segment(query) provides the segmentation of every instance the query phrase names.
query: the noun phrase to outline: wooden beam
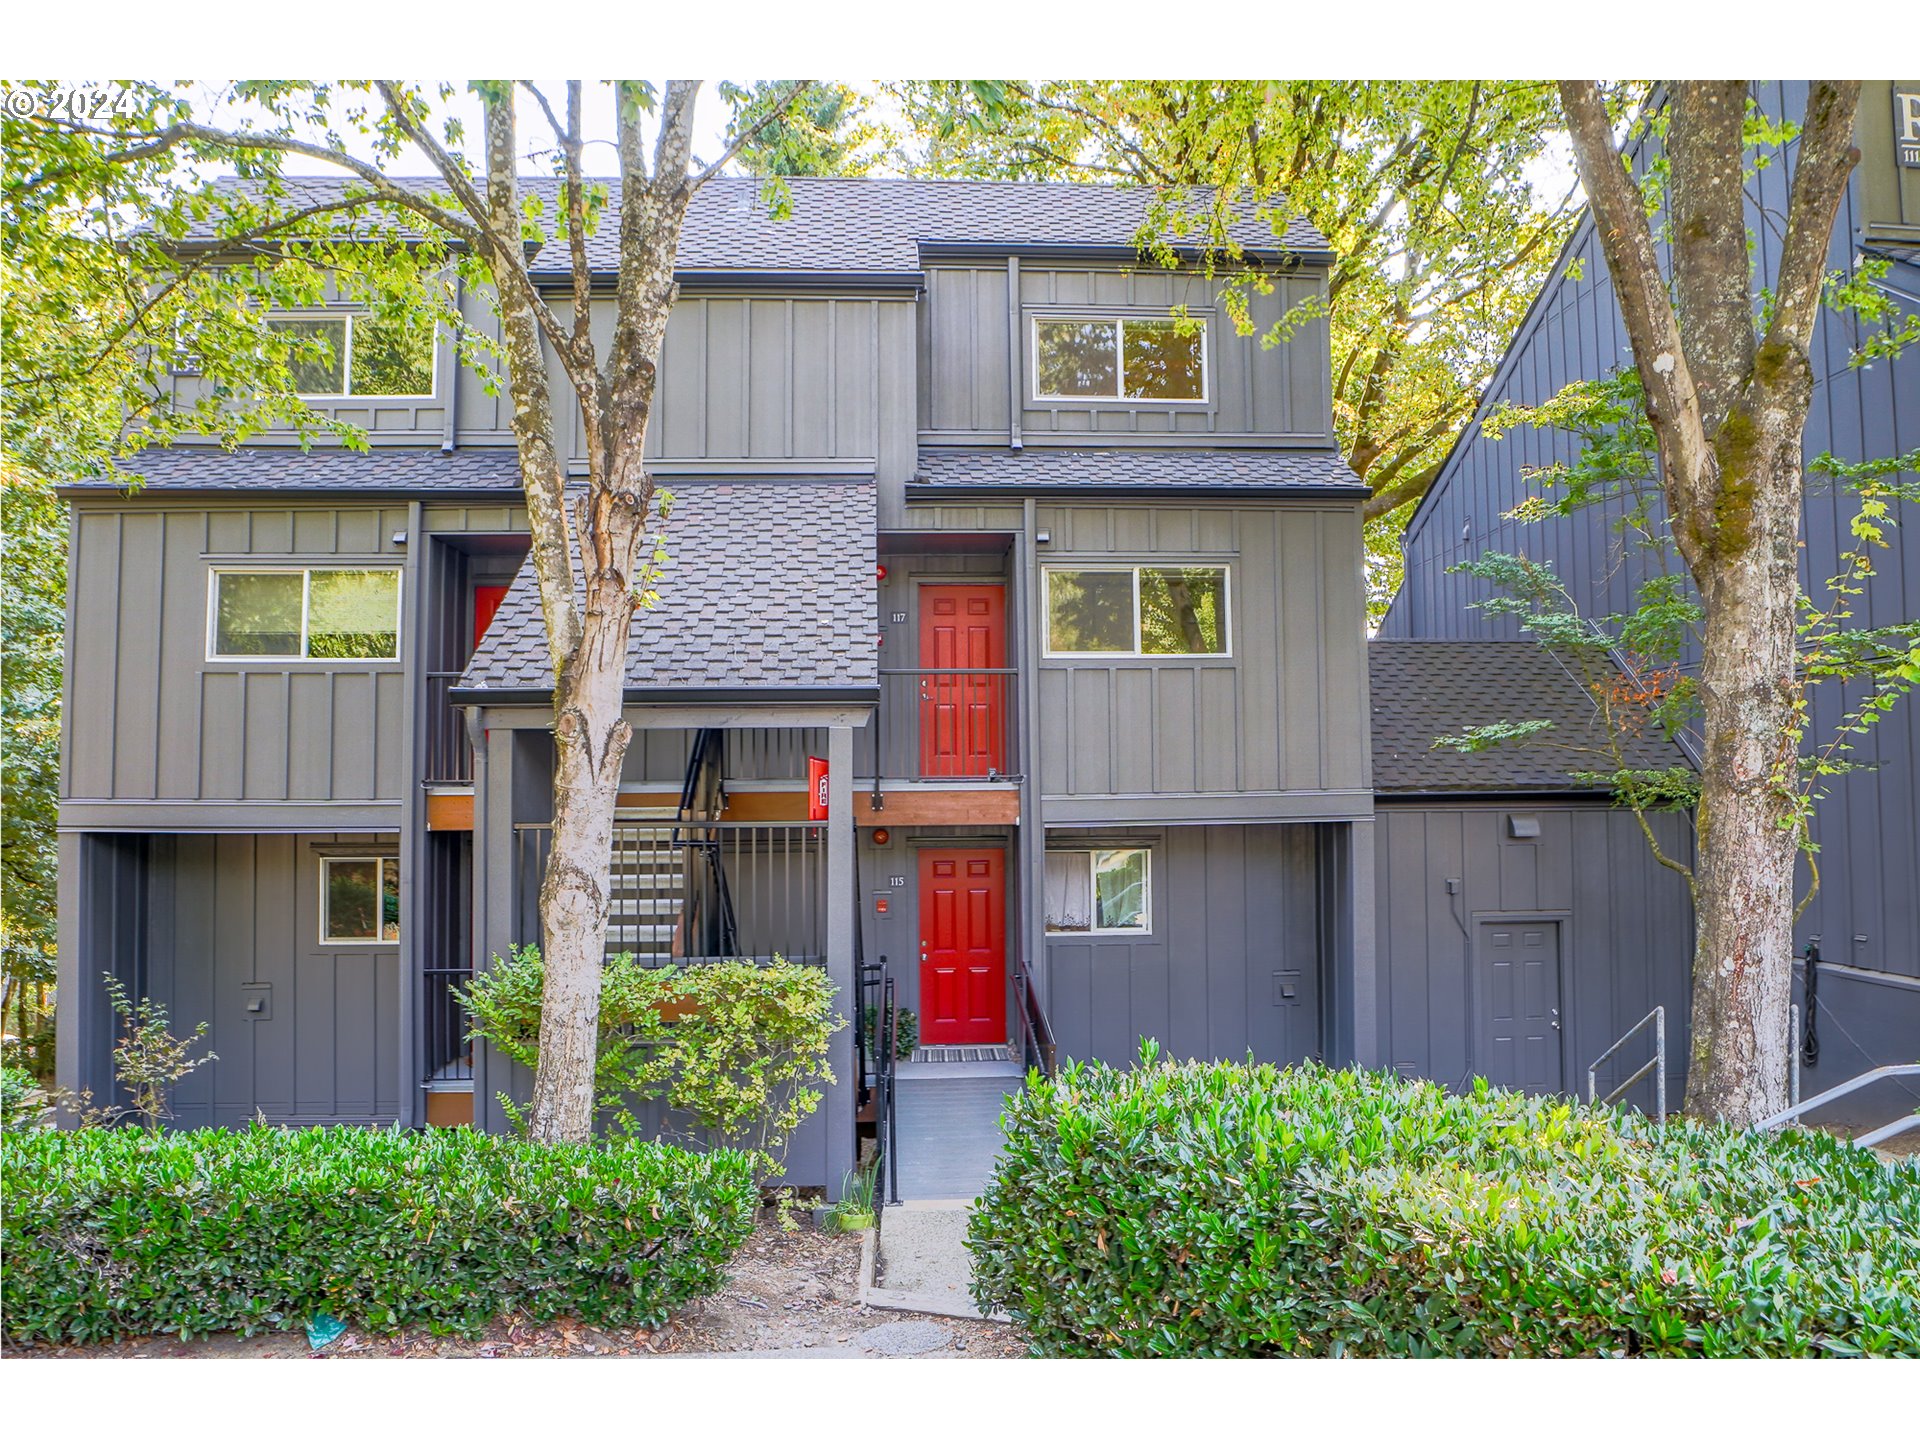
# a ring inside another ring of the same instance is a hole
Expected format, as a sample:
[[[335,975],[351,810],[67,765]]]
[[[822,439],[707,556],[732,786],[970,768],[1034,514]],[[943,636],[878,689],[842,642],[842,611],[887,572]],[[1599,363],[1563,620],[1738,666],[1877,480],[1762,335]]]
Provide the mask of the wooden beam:
[[[884,808],[875,810],[871,793],[864,790],[855,796],[856,827],[932,825],[980,825],[999,826],[1019,823],[1019,792],[1012,789],[915,789],[883,792]]]
[[[428,831],[472,831],[474,827],[474,798],[471,792],[463,793],[429,793],[426,797],[426,827]]]

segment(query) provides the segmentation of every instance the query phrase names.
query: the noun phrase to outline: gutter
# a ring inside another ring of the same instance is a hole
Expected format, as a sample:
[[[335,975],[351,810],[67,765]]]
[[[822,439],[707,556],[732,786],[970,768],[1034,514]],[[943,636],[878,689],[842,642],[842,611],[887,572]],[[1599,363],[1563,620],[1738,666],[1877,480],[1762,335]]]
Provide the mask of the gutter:
[[[915,481],[904,486],[908,500],[952,499],[1016,503],[1028,496],[1047,499],[1095,498],[1106,499],[1177,499],[1181,498],[1318,499],[1364,500],[1373,493],[1364,484],[1145,484],[1069,482],[1035,483],[960,483]]]
[[[699,269],[674,271],[676,284],[686,292],[753,291],[828,293],[894,293],[910,299],[924,289],[925,277],[921,271],[809,271]],[[545,288],[571,287],[571,270],[543,269],[529,272],[535,286]],[[592,290],[610,292],[617,287],[616,271],[595,269],[592,275]]]
[[[736,704],[790,705],[799,704],[876,704],[881,696],[878,684],[868,686],[826,687],[627,687],[623,692],[623,704],[644,705]],[[452,687],[448,693],[449,704],[465,706],[551,706],[554,697],[551,685],[536,687]]]
[[[236,486],[206,486],[69,484],[54,487],[53,494],[65,500],[207,499],[224,498],[264,503],[274,498],[350,502],[384,501],[401,503],[419,501],[428,503],[456,499],[478,499],[510,503],[524,493],[517,481],[509,488],[448,485],[383,488]]]

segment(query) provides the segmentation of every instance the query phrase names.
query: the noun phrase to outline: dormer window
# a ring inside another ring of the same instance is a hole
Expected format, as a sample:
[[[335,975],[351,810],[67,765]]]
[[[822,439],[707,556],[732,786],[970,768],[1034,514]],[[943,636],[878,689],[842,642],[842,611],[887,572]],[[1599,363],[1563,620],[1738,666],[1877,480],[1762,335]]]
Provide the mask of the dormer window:
[[[1207,399],[1205,320],[1176,320],[1168,316],[1110,315],[1040,315],[1032,319],[1032,367],[1034,399],[1044,402],[1204,403]]]
[[[385,319],[362,313],[333,312],[271,319],[268,327],[298,340],[288,361],[297,393],[308,399],[340,399],[363,397],[431,398],[434,392],[435,324],[430,318]]]

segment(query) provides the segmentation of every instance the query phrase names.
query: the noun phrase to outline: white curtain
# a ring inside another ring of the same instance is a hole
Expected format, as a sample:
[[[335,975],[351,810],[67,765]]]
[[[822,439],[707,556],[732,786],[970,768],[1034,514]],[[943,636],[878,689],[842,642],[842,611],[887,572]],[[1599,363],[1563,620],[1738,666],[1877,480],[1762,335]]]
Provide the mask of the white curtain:
[[[1046,928],[1051,931],[1086,931],[1092,928],[1091,855],[1086,851],[1047,851],[1045,858],[1045,896]]]

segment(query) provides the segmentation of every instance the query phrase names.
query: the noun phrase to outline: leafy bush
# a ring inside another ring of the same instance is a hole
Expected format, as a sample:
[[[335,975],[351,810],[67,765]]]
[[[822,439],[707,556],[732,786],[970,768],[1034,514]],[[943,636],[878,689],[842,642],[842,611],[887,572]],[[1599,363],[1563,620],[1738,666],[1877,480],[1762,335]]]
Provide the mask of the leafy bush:
[[[1766,1135],[1679,1122],[1663,1129],[1640,1115],[1480,1088],[1467,1096],[1377,1073],[1222,1064],[1155,1065],[1150,1048],[1139,1070],[1074,1065],[1010,1099],[1006,1151],[971,1223],[975,1300],[1021,1319],[1041,1353],[1057,1355],[1920,1355],[1920,1174],[1813,1132]]]
[[[643,1125],[637,1107],[657,1100],[667,1107],[661,1134],[688,1140],[713,1138],[754,1155],[766,1180],[782,1175],[788,1141],[801,1122],[820,1105],[822,1085],[835,1080],[827,1059],[829,1039],[844,1023],[831,1013],[833,988],[823,968],[787,963],[724,962],[687,967],[646,968],[626,953],[608,960],[603,976],[595,1089],[599,1113],[630,1134]],[[537,947],[515,947],[505,961],[498,958],[457,997],[468,1012],[471,1033],[529,1069],[537,1064],[544,963]]]
[[[29,1070],[22,1066],[7,1065],[0,1068],[0,1128],[9,1131],[31,1128],[41,1123],[47,1108],[46,1098]]]
[[[465,1130],[281,1129],[260,1125],[241,1131],[46,1130],[5,1136],[0,1149],[6,1336],[10,1341],[89,1342],[121,1335],[294,1328],[321,1312],[381,1333],[421,1324],[438,1333],[474,1334],[496,1317],[514,1313],[540,1324],[567,1314],[604,1326],[658,1325],[675,1307],[718,1288],[725,1265],[750,1233],[756,1196],[750,1157],[727,1151],[696,1155],[664,1146],[623,1141],[608,1146],[542,1147]]]
[[[918,1024],[916,1011],[898,1006],[895,1011],[895,1039],[894,1054],[896,1059],[910,1059],[918,1047]],[[864,1010],[864,1016],[867,1033],[876,1037],[880,1034],[879,1011],[877,1005],[867,1005]]]

